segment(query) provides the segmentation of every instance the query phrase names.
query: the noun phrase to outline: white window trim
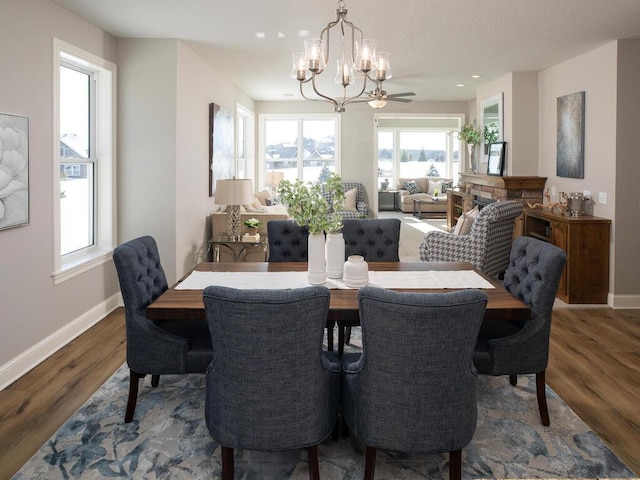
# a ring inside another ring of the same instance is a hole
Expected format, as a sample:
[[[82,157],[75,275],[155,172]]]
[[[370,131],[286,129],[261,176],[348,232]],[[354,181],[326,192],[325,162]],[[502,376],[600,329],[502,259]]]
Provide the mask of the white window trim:
[[[259,114],[259,153],[258,176],[257,180],[259,185],[264,185],[265,179],[266,160],[265,153],[265,122],[268,120],[295,120],[299,122],[298,125],[299,132],[298,137],[302,138],[302,124],[301,120],[328,119],[333,119],[336,123],[335,167],[335,173],[341,176],[341,145],[342,141],[341,134],[341,115],[337,113],[331,114]]]
[[[255,113],[237,102],[236,107],[236,130],[238,127],[238,122],[242,121],[246,121],[246,129],[244,132],[244,157],[240,158],[237,153],[236,166],[236,174],[238,175],[240,168],[240,162],[244,163],[244,168],[245,178],[251,178],[255,179],[256,175],[255,154]],[[254,188],[257,189],[257,185],[254,180]]]
[[[116,236],[116,85],[117,72],[115,64],[54,37],[53,42],[52,71],[53,75],[53,133],[52,144],[53,160],[52,165],[53,197],[52,201],[53,215],[53,267],[52,278],[55,285],[63,282],[112,260],[112,251],[115,246]],[[96,224],[94,246],[67,255],[61,256],[60,233],[60,159],[59,144],[60,140],[59,69],[61,57],[96,71],[97,83],[103,87],[97,89],[96,134],[97,138],[96,153],[98,160],[96,167],[97,180],[95,206]]]

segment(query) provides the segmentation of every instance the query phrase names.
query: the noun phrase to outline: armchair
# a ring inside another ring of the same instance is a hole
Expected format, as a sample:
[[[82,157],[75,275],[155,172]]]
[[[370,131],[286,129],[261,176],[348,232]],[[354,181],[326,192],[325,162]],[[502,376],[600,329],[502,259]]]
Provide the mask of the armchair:
[[[468,235],[454,235],[443,232],[428,232],[419,248],[421,260],[425,261],[464,262],[470,262],[479,270],[491,277],[495,277],[503,273],[509,264],[509,255],[511,248],[515,219],[522,214],[523,208],[518,201],[500,201],[489,204],[482,209],[475,220]]]
[[[345,208],[339,212],[343,219],[352,218],[360,218],[368,216],[368,206],[364,201],[364,188],[362,183],[354,182],[342,182],[343,189],[345,194],[354,189],[356,190],[355,199],[352,205],[349,205],[349,201],[348,197],[345,204]],[[329,203],[331,200],[329,192],[323,194]]]

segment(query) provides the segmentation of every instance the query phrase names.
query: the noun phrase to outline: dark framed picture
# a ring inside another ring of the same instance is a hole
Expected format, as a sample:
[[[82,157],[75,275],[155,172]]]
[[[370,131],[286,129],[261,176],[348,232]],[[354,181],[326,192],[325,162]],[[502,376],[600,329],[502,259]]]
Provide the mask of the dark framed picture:
[[[503,174],[505,153],[506,147],[506,142],[497,142],[489,145],[488,161],[487,168],[487,175],[502,176]]]
[[[582,91],[557,98],[557,176],[567,178],[573,178],[584,179],[584,174],[585,118],[585,92]]]

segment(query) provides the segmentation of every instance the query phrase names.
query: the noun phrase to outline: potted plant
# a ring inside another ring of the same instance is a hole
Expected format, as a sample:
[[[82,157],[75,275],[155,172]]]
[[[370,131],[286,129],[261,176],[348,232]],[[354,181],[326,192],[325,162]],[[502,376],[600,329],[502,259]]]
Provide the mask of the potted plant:
[[[488,154],[489,145],[498,141],[498,128],[495,122],[485,126],[483,135],[484,139],[484,144],[485,154]]]
[[[293,182],[287,180],[281,181],[278,187],[278,195],[281,202],[287,206],[288,213],[299,226],[308,226],[309,232],[308,265],[310,283],[320,284],[324,282],[326,277],[325,240],[324,234],[336,234],[342,229],[342,218],[339,212],[343,208],[345,196],[340,176],[333,173],[325,176],[325,183],[306,183],[300,180]],[[344,249],[341,260],[341,266],[344,262]],[[344,239],[341,243],[344,247]]]
[[[258,227],[262,225],[261,221],[255,218],[249,218],[243,222],[244,224],[247,228],[247,232],[249,235],[253,235],[257,234]]]
[[[481,135],[480,130],[475,127],[472,123],[464,125],[458,133],[460,139],[467,144],[468,149],[469,153],[469,170],[473,172],[474,171],[473,164],[473,159],[476,145],[481,144]]]

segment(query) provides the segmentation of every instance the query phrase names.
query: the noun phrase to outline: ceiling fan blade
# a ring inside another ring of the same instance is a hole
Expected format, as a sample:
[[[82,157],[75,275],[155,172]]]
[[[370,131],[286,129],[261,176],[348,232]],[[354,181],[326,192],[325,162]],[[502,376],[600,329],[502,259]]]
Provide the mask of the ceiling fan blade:
[[[389,96],[386,100],[390,101],[407,103],[412,102],[412,99],[399,97],[395,97]]]
[[[417,95],[413,92],[402,92],[404,93],[399,93],[387,94],[387,97],[397,97],[409,96],[413,96]]]

